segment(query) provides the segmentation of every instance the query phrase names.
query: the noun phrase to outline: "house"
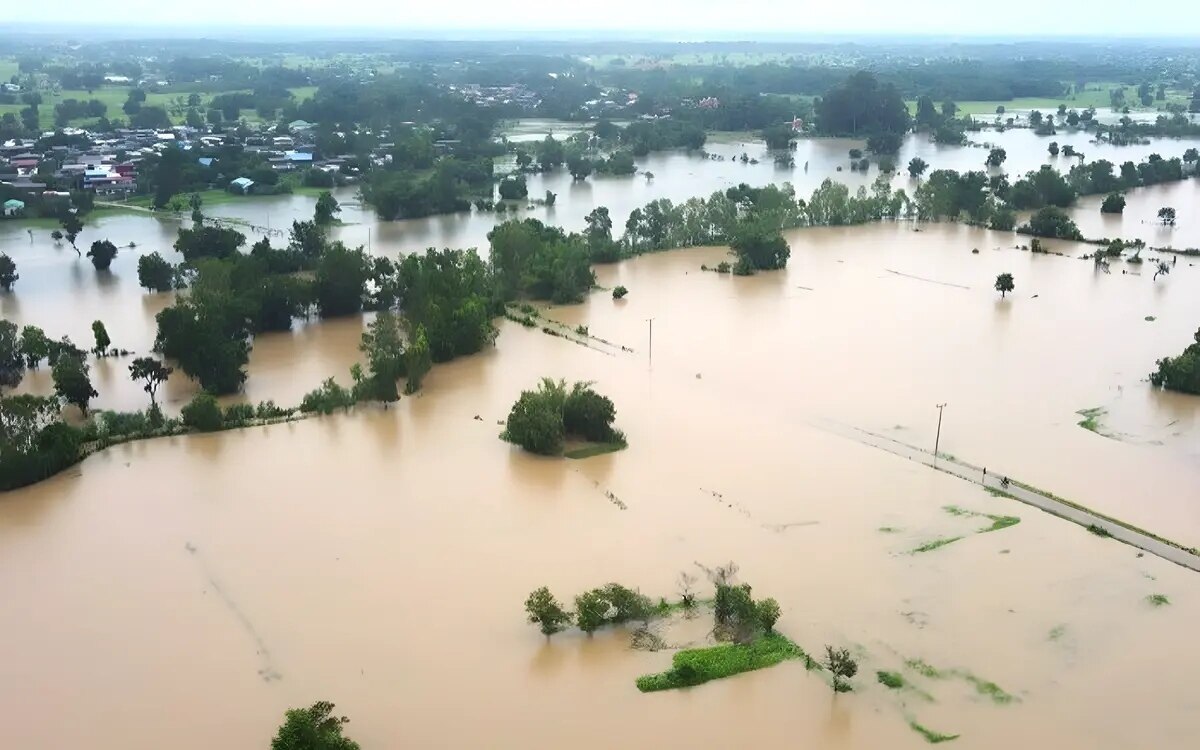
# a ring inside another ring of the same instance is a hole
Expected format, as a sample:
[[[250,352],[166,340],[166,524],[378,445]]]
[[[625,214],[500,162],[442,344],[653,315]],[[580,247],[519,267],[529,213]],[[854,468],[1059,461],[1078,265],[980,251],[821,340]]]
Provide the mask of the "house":
[[[303,120],[296,120],[289,123],[287,126],[288,131],[295,134],[296,133],[304,132],[312,130],[315,126],[313,124]]]
[[[3,216],[10,218],[21,215],[25,209],[25,203],[19,200],[13,199],[3,202]]]
[[[247,195],[255,183],[247,177],[241,177],[231,181],[230,188],[236,192],[239,192]]]

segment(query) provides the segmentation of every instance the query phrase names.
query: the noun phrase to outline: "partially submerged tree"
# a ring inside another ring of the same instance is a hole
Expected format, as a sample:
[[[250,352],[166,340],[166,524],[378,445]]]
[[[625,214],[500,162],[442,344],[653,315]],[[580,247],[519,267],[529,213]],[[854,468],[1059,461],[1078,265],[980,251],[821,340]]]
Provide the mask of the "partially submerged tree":
[[[67,403],[77,406],[85,417],[87,416],[90,400],[98,395],[90,380],[90,367],[82,356],[76,356],[72,354],[66,354],[58,357],[52,368],[52,377],[55,393]]]
[[[272,740],[270,750],[359,750],[360,746],[354,741],[343,735],[344,725],[349,722],[349,718],[333,716],[334,703],[320,701],[308,708],[290,709],[285,714],[285,720]]]
[[[847,648],[836,649],[826,644],[826,658],[823,665],[830,671],[832,678],[832,687],[835,692],[846,692],[850,690],[850,685],[845,681],[856,676],[858,666],[856,662],[851,656]]]
[[[0,289],[7,291],[11,291],[14,284],[19,278],[16,265],[9,255],[5,254],[0,254]]]
[[[157,252],[152,252],[146,255],[139,257],[137,267],[139,285],[149,291],[156,292],[166,292],[171,291],[174,285],[175,268]]]
[[[1126,200],[1123,194],[1113,192],[1109,194],[1103,199],[1100,210],[1102,214],[1122,214],[1126,204]]]
[[[84,226],[82,221],[76,214],[67,212],[60,219],[60,223],[62,227],[62,236],[65,237],[75,251],[79,254],[81,254],[75,242]]]
[[[996,278],[994,286],[995,290],[1000,292],[1003,299],[1007,293],[1013,291],[1015,287],[1012,273],[1000,273]]]
[[[1194,343],[1185,348],[1179,356],[1160,359],[1157,363],[1158,369],[1148,376],[1152,385],[1184,393],[1200,395],[1200,328],[1194,335]]]
[[[546,587],[540,587],[530,594],[525,603],[525,608],[529,621],[539,625],[541,632],[549,638],[553,634],[562,630],[571,622],[571,616],[563,608]]]
[[[326,191],[320,194],[317,200],[314,211],[314,223],[320,226],[327,226],[333,223],[337,214],[341,212],[340,205],[330,192]]]
[[[132,380],[142,382],[144,390],[151,396],[151,410],[155,412],[158,408],[156,397],[157,390],[169,377],[173,370],[152,357],[141,357],[134,360],[129,367],[130,376]]]
[[[116,256],[118,252],[117,247],[110,241],[106,239],[93,242],[87,255],[91,260],[96,270],[101,271],[105,271],[109,269],[113,260]]]
[[[18,330],[16,325],[10,321],[0,320],[0,391],[4,388],[13,388],[19,385],[24,375],[25,367],[25,360],[22,353],[21,341],[18,335]]]
[[[1157,216],[1162,224],[1168,226],[1174,226],[1176,222],[1176,209],[1169,207],[1163,207],[1158,210]]]
[[[97,356],[103,357],[108,353],[112,342],[106,329],[102,321],[97,320],[92,323],[92,328],[95,344],[93,351]]]

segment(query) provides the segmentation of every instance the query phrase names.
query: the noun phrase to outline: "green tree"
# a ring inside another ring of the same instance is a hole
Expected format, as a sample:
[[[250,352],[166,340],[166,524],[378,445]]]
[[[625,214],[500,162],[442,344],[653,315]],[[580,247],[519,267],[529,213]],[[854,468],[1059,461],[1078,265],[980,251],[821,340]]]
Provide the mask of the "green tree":
[[[537,144],[536,151],[536,157],[543,170],[548,171],[563,164],[565,157],[565,150],[561,142],[554,139],[552,135],[547,135],[545,139]]]
[[[911,177],[916,178],[920,178],[928,168],[928,163],[919,157],[913,157],[908,164],[908,171]]]
[[[1015,287],[1013,277],[1011,273],[1006,272],[998,275],[994,285],[995,290],[1001,292],[1003,299],[1008,292],[1012,292]]]
[[[60,219],[60,224],[62,227],[63,235],[78,255],[80,252],[76,244],[76,240],[83,229],[84,225],[79,216],[73,213],[67,212]]]
[[[1048,146],[1048,151],[1051,157],[1055,157],[1059,155],[1060,151],[1059,145],[1056,141],[1052,141]]]
[[[90,378],[90,368],[82,356],[67,355],[58,357],[52,368],[52,378],[56,395],[67,403],[77,406],[86,418],[90,400],[98,395],[92,385]]]
[[[884,133],[904,134],[910,127],[909,113],[899,92],[892,84],[880,85],[873,74],[860,70],[826,92],[815,105],[816,125],[818,132],[829,135],[850,135]]]
[[[768,148],[774,150],[784,150],[789,149],[796,138],[796,134],[790,125],[784,124],[778,124],[764,129],[761,134]]]
[[[333,224],[336,214],[341,213],[341,208],[337,200],[328,191],[324,191],[319,196],[316,203],[314,211],[314,223],[320,226],[327,226]]]
[[[565,434],[578,436],[592,442],[608,442],[618,436],[612,425],[615,419],[615,406],[611,400],[597,393],[586,383],[576,383],[571,391],[564,399],[562,409],[562,421]]]
[[[29,325],[22,328],[20,346],[21,352],[26,364],[29,369],[37,369],[41,361],[49,357],[51,349],[51,342],[42,329]]]
[[[24,374],[25,364],[17,327],[14,323],[6,320],[0,320],[0,389],[6,388],[13,388],[20,384]]]
[[[183,185],[185,165],[189,158],[176,146],[172,145],[165,149],[160,155],[152,173],[152,182],[155,189],[153,203],[155,209],[165,208],[173,197],[179,192]],[[151,113],[148,117],[157,117],[157,113]]]
[[[521,200],[527,198],[528,192],[526,181],[523,175],[517,175],[515,176],[509,176],[500,181],[498,188],[499,198],[506,200]]]
[[[567,167],[574,180],[579,181],[585,180],[594,170],[594,164],[587,156],[580,152],[570,154],[567,160]]]
[[[151,292],[167,292],[172,290],[175,271],[172,265],[168,262],[157,252],[153,252],[139,257],[137,269],[139,285]]]
[[[224,424],[224,415],[216,397],[203,391],[195,395],[191,401],[182,408],[181,417],[184,425],[193,429],[203,432],[220,430]]]
[[[399,397],[396,384],[399,378],[405,375],[407,362],[399,321],[396,316],[389,312],[380,312],[362,336],[360,350],[367,356],[371,387],[370,396],[386,403],[396,401]]]
[[[97,271],[105,271],[109,269],[113,260],[116,256],[118,251],[116,247],[111,241],[105,240],[99,240],[92,243],[91,247],[87,255],[91,260]]]
[[[1126,200],[1123,194],[1114,192],[1109,194],[1104,198],[1100,209],[1101,213],[1110,214],[1122,214],[1126,204]]]
[[[411,328],[408,347],[405,353],[405,367],[407,374],[406,393],[413,394],[421,388],[425,376],[432,367],[432,352],[424,325],[417,324],[415,328]]]
[[[233,229],[201,225],[190,228],[181,228],[174,244],[175,249],[182,254],[185,262],[191,264],[205,258],[228,258],[234,256],[245,242],[245,236]]]
[[[1184,393],[1200,395],[1200,328],[1194,335],[1194,343],[1190,345],[1177,357],[1167,357],[1157,361],[1157,370],[1148,377],[1152,385]]]
[[[547,587],[540,587],[530,594],[525,603],[525,608],[529,621],[539,625],[541,632],[549,638],[553,634],[562,630],[570,623],[571,619],[569,615],[549,591]]]
[[[102,321],[97,320],[92,323],[92,330],[95,342],[95,346],[92,351],[98,356],[102,357],[106,355],[112,343],[108,333]]]
[[[996,231],[1012,231],[1016,224],[1017,218],[1016,213],[1011,209],[1005,206],[995,208],[989,219],[989,228]]]
[[[511,408],[502,439],[520,446],[527,451],[541,455],[558,455],[562,453],[565,433],[563,421],[562,407],[566,397],[565,383],[544,378],[537,391],[524,391]]]
[[[19,278],[15,262],[6,254],[0,254],[0,289],[7,291],[11,291],[15,283]]]
[[[830,671],[832,678],[832,687],[835,692],[845,692],[850,689],[849,684],[845,681],[856,676],[859,667],[847,649],[836,649],[826,644],[826,657],[823,665]]]
[[[249,359],[250,312],[245,299],[236,294],[231,285],[229,268],[211,260],[202,263],[189,297],[177,300],[174,306],[165,309],[156,316],[158,327],[154,350],[175,361],[186,375],[198,380],[202,388],[213,393],[231,393],[239,389],[246,376],[243,370]]]
[[[1158,210],[1157,215],[1161,223],[1168,226],[1174,226],[1176,222],[1176,210],[1171,207],[1163,207]]]
[[[362,310],[366,283],[370,275],[370,262],[362,249],[350,249],[340,242],[332,243],[317,263],[314,288],[317,307],[322,317],[335,317],[354,314]]]
[[[271,750],[359,750],[359,744],[343,735],[344,727],[350,719],[332,715],[334,703],[320,701],[307,708],[291,709],[286,712],[284,722],[271,741]]]
[[[781,614],[781,610],[779,605],[774,598],[768,598],[755,603],[756,617],[760,626],[768,632],[773,632],[774,627]]]
[[[882,133],[875,133],[868,137],[866,146],[868,150],[878,155],[887,155],[896,154],[900,149],[903,142],[903,138],[900,134],[893,132],[884,132]]]
[[[1082,240],[1082,235],[1077,226],[1066,213],[1057,207],[1047,206],[1034,213],[1027,224],[1018,229],[1021,233],[1044,237],[1074,240]]]
[[[628,290],[624,285],[619,285],[613,289],[612,296],[614,300],[619,300],[624,298],[628,294]]]
[[[1007,158],[1006,150],[1002,148],[991,148],[988,156],[984,164],[989,167],[1000,167]]]
[[[579,628],[590,635],[597,629],[607,623],[607,617],[611,606],[601,589],[593,589],[577,596],[575,600],[576,610],[576,622]]]
[[[737,257],[739,266],[751,272],[758,270],[775,270],[785,268],[790,254],[790,248],[776,224],[766,219],[750,218],[739,223],[730,244],[733,252]]]
[[[141,357],[133,360],[129,367],[130,378],[136,382],[141,382],[145,391],[151,397],[151,408],[153,412],[158,410],[156,395],[158,388],[165,383],[174,370],[151,357]]]

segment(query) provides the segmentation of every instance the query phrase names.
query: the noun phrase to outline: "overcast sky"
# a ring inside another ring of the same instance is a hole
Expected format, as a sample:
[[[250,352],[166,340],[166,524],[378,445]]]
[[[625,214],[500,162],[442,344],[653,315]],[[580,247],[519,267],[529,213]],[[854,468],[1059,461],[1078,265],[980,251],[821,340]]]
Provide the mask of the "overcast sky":
[[[460,36],[471,37],[470,30],[505,30],[618,32],[660,38],[728,38],[730,34],[760,32],[809,36],[822,33],[907,34],[991,36],[1200,36],[1200,13],[1195,11],[1195,0],[1142,0],[1133,4],[1087,0],[1009,0],[981,3],[959,0],[611,0],[596,2],[533,0],[452,0],[445,2],[390,0],[352,0],[348,2],[301,0],[202,0],[193,4],[163,0],[51,0],[47,2],[5,1],[0,31],[10,22],[81,24],[204,27],[251,25],[320,28],[325,35],[341,27],[369,29],[376,34],[391,28],[399,35],[412,36],[423,30],[462,30]]]

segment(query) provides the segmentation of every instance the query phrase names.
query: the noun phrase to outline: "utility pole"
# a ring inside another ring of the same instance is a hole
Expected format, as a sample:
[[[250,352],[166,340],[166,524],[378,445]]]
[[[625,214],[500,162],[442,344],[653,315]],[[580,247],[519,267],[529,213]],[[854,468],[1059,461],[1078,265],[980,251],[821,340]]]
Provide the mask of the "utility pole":
[[[939,412],[937,431],[935,439],[934,461],[933,461],[935,468],[937,460],[940,441],[940,432],[942,421],[943,410],[947,403],[942,403],[937,405]]]
[[[647,321],[649,325],[649,364],[652,368],[652,356],[653,334],[653,324],[654,318],[648,318]]]

